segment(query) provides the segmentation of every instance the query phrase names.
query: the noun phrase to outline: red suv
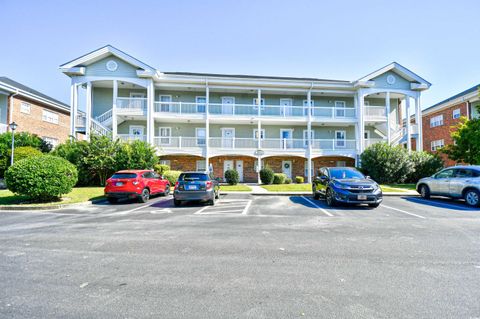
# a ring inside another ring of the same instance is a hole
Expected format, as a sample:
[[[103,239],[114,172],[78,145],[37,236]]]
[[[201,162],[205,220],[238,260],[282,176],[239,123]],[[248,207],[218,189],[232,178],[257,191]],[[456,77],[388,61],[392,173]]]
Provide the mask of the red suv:
[[[145,203],[149,200],[150,195],[160,194],[164,196],[168,195],[170,192],[170,185],[169,181],[151,170],[123,170],[116,173],[106,181],[106,185],[104,191],[105,196],[110,203],[116,203],[121,198],[136,198]]]

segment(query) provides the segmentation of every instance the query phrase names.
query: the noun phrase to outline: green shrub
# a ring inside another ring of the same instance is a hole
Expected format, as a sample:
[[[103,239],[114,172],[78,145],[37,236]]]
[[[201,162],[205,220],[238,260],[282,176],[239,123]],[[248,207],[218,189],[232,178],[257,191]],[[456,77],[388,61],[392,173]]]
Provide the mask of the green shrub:
[[[304,177],[302,176],[296,176],[295,178],[295,182],[298,184],[300,184],[304,183]]]
[[[431,154],[427,152],[421,151],[415,151],[410,154],[410,159],[413,163],[414,169],[408,176],[407,181],[411,183],[416,183],[420,179],[432,175],[444,167],[443,160],[436,154]]]
[[[137,140],[129,142],[124,142],[120,143],[119,148],[114,156],[116,156],[115,161],[116,171],[120,170],[129,169],[152,169],[158,162],[158,158],[155,149],[148,143],[143,141]],[[114,142],[110,142],[113,147]]]
[[[230,185],[235,185],[239,183],[239,175],[237,171],[233,169],[228,169],[230,170],[225,171],[224,178],[225,176],[225,181]]]
[[[361,162],[362,170],[366,175],[370,175],[376,182],[388,184],[389,183],[404,183],[407,179],[414,169],[413,164],[406,149],[399,146],[393,147],[386,143],[376,143],[365,149],[361,156]]]
[[[16,147],[14,150],[14,162],[20,161],[20,160],[34,156],[38,156],[42,155],[42,153],[39,149],[29,146],[19,146],[21,147]],[[8,151],[9,155],[11,159],[11,150]]]
[[[285,180],[285,184],[291,184],[292,183],[292,179],[290,178],[286,178]]]
[[[170,166],[165,164],[157,164],[154,166],[154,170],[160,175],[164,175],[165,173],[166,172],[170,170]]]
[[[23,159],[13,164],[7,171],[5,175],[5,179],[8,189],[14,193],[21,195],[27,196],[36,201],[49,201],[58,199],[64,194],[69,193],[77,182],[78,174],[75,166],[64,159],[55,156],[47,155],[42,155]]]
[[[169,170],[164,173],[164,177],[169,181],[172,186],[176,185],[175,184],[178,180],[179,176],[182,172],[181,171]]]
[[[287,177],[287,175],[282,173],[275,173],[274,175],[273,184],[284,184]]]
[[[86,141],[71,141],[69,140],[64,143],[59,145],[52,151],[52,155],[64,158],[77,167],[78,179],[77,186],[95,186],[99,185],[98,179],[96,174],[90,170],[84,159],[87,155],[89,151],[89,143]]]
[[[269,167],[265,167],[260,170],[260,179],[262,183],[262,184],[269,185],[273,183],[274,176],[274,172]]]

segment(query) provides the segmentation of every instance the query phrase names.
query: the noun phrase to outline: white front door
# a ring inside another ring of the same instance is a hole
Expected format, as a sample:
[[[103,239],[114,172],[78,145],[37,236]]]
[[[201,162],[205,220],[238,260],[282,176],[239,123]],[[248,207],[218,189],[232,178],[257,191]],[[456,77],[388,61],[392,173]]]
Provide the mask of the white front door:
[[[243,182],[243,160],[237,160],[236,163],[236,170],[238,173],[239,177],[239,181],[242,182]]]
[[[196,99],[196,111],[199,113],[205,113],[206,111],[206,97],[202,96],[197,96]]]
[[[293,103],[292,99],[288,98],[284,99],[280,99],[281,115],[285,116],[291,116],[292,114],[292,107]]]
[[[293,130],[291,129],[282,129],[280,130],[281,148],[284,149],[288,149],[293,147]]]
[[[292,178],[292,161],[282,161],[282,173],[287,174],[285,175],[289,178]]]
[[[235,99],[234,97],[222,97],[222,114],[232,114],[234,113],[234,109]]]
[[[234,161],[232,160],[225,160],[224,163],[224,172],[223,176],[225,176],[225,173],[227,170],[234,169]]]
[[[234,148],[234,142],[235,130],[232,128],[222,128],[222,148]]]
[[[129,128],[130,138],[128,139],[137,140],[143,140],[144,138],[144,127],[142,126],[130,126]]]

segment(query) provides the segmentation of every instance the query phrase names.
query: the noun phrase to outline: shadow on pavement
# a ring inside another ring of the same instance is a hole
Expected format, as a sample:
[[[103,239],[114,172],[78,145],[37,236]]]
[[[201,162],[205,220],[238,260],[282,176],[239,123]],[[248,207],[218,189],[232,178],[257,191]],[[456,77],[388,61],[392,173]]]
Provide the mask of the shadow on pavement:
[[[317,208],[320,207],[324,209],[345,210],[371,210],[375,209],[366,205],[349,205],[340,203],[333,207],[329,207],[326,203],[324,199],[317,200],[310,196],[305,196],[305,198],[298,196],[292,196],[288,198],[292,201],[290,202],[302,205],[306,207],[319,209]],[[313,203],[309,202],[308,200],[312,201]],[[313,205],[314,202],[317,206]]]
[[[451,210],[470,211],[480,211],[480,208],[477,208],[469,206],[462,200],[456,200],[448,198],[438,197],[431,198],[427,200],[419,197],[403,197],[401,198],[409,202],[426,206],[447,209]]]

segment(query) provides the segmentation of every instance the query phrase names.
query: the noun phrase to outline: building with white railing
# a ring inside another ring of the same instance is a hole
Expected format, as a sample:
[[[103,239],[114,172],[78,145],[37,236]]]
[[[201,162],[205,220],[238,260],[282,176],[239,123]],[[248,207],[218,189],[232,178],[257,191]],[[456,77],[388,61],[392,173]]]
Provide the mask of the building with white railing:
[[[243,181],[257,181],[257,170],[266,165],[291,177],[304,176],[311,181],[312,172],[322,166],[355,165],[364,149],[373,143],[386,142],[396,145],[403,141],[410,150],[413,139],[421,146],[421,122],[419,117],[403,131],[403,119],[419,113],[421,91],[428,89],[431,84],[397,63],[392,63],[358,80],[348,81],[286,77],[212,74],[205,73],[161,72],[111,46],[106,46],[62,65],[61,70],[71,78],[71,106],[75,116],[71,116],[71,130],[84,132],[88,138],[93,132],[129,141],[139,139],[156,146],[161,161],[178,170],[201,170],[211,166],[218,177],[227,169],[235,168]],[[85,90],[85,101],[79,101],[80,90]],[[81,103],[85,108],[84,113],[79,113]]]

